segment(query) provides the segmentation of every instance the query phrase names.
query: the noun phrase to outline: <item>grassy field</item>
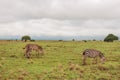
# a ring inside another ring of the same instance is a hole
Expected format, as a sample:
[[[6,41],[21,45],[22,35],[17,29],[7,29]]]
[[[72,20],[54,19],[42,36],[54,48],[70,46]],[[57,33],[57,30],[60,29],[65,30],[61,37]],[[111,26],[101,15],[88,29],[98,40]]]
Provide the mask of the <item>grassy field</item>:
[[[120,42],[110,42],[110,43],[99,41],[90,41],[86,42],[80,41],[40,41],[30,42],[12,41],[0,41],[0,80],[120,80]],[[89,49],[88,48],[96,49],[99,50],[104,53],[104,54],[107,59],[105,63],[106,64],[97,63],[99,64],[92,64],[92,59],[90,58],[87,59],[87,65],[82,65],[82,53],[85,49]],[[36,57],[35,52],[32,52],[32,59],[28,59],[23,56],[24,52],[24,51],[22,48],[29,43],[34,43],[40,45],[44,48],[45,55],[41,57]]]

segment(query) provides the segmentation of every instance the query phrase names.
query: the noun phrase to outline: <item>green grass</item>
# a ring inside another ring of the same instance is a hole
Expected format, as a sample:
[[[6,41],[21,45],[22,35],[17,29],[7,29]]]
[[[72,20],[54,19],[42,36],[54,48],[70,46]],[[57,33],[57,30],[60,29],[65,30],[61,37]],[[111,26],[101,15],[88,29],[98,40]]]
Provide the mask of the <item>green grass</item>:
[[[120,80],[120,42],[113,42],[109,43],[100,41],[90,41],[86,42],[78,41],[41,41],[31,42],[11,41],[0,41],[0,80]],[[99,50],[104,53],[104,54],[107,59],[105,63],[106,64],[97,63],[99,64],[92,64],[92,59],[90,58],[87,59],[87,65],[82,65],[82,53],[86,48],[90,48]],[[24,55],[24,51],[22,48],[29,43],[34,43],[40,45],[44,48],[45,54],[44,56],[40,57],[36,57],[35,52],[32,52],[32,59],[28,59],[23,56]]]

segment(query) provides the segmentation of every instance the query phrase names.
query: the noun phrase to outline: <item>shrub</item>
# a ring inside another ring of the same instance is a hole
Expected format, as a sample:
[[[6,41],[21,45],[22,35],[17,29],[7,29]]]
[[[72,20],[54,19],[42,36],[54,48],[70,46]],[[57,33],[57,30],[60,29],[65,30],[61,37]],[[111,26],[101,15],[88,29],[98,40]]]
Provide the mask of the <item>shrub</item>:
[[[27,36],[22,36],[22,39],[21,40],[26,42],[27,40],[31,40],[31,37],[26,35]]]
[[[107,42],[113,42],[114,40],[118,40],[118,37],[112,34],[107,34],[109,35],[105,37],[104,41]]]

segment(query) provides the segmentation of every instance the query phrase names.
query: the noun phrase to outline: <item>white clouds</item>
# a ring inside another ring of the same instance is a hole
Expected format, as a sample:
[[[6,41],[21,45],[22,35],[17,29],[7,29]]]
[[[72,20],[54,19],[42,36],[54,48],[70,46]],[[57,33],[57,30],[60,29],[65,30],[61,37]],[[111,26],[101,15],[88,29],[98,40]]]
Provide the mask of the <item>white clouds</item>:
[[[87,36],[103,36],[109,33],[114,33],[119,35],[120,30],[119,26],[120,26],[119,20],[120,22],[120,0],[0,0],[0,36],[20,36],[24,35],[41,36]]]
[[[115,18],[119,19],[120,17],[120,9],[119,11],[120,5],[120,1],[118,0],[85,0],[35,0],[37,1],[31,0],[1,0],[0,3],[0,18],[1,16],[0,22],[11,21],[21,20],[28,19],[33,19],[46,18],[63,19],[117,19]]]
[[[113,33],[118,34],[120,30],[119,26],[120,26],[117,21],[114,20],[110,21],[112,20],[107,21],[97,20],[81,20],[83,21],[76,20],[78,21],[70,20],[63,20],[47,19],[40,19],[36,20],[36,19],[34,20],[22,21],[10,23],[4,23],[0,25],[1,27],[0,32],[0,36],[4,35],[2,34],[9,36],[14,36],[18,35],[16,36],[28,35],[40,37],[45,36],[49,36],[53,37],[58,36],[56,37],[61,36],[65,37],[70,36],[68,37],[73,36],[103,36],[108,34],[109,33]],[[81,23],[80,25],[78,24],[78,25],[75,23]],[[114,27],[115,25],[115,29]]]

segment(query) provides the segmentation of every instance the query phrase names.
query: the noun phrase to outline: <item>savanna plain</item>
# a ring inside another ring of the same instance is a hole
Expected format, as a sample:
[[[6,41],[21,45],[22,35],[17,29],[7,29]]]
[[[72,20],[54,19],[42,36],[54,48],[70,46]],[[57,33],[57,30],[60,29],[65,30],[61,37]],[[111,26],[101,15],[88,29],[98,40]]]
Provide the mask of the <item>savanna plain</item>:
[[[0,80],[120,80],[120,42],[118,41],[113,42],[93,41],[86,41],[88,42],[80,41],[37,41],[33,42],[11,41],[0,41]],[[99,57],[97,65],[92,63],[93,59],[91,58],[87,58],[87,65],[82,65],[82,52],[86,49],[96,49],[104,53],[104,55],[106,58],[105,64],[101,64],[100,61]],[[37,44],[43,47],[44,51],[44,56],[36,56],[36,52],[33,51],[31,54],[32,54],[32,58],[31,59],[27,59],[24,55],[24,51],[25,52],[23,48],[27,43],[32,43]]]

